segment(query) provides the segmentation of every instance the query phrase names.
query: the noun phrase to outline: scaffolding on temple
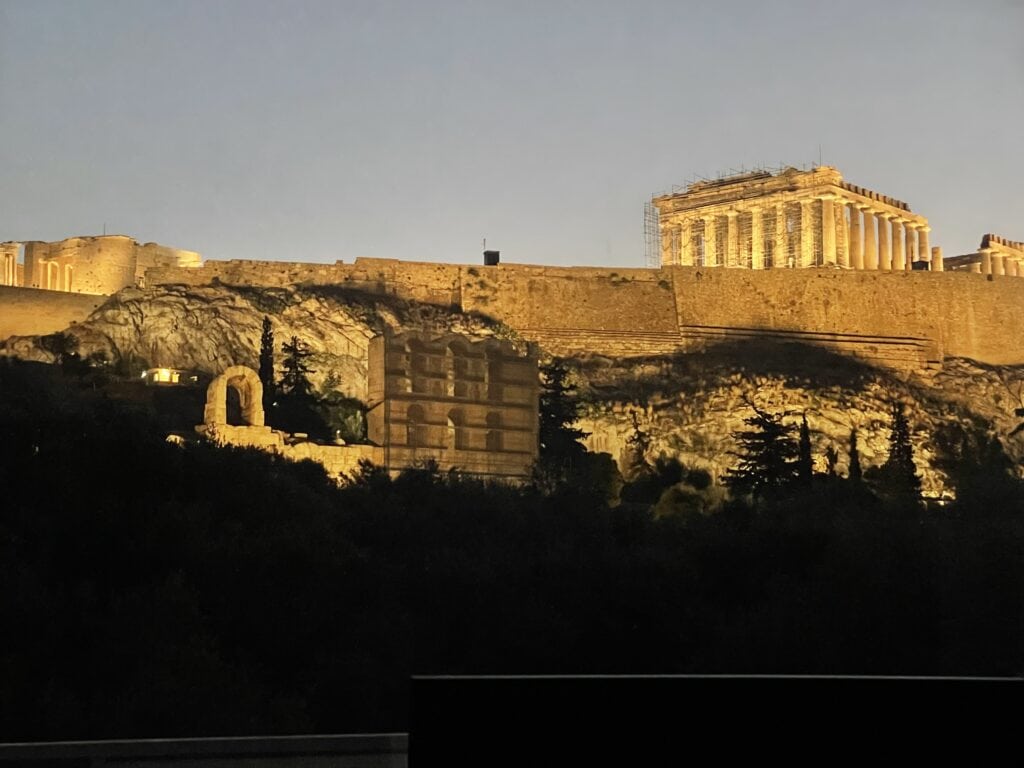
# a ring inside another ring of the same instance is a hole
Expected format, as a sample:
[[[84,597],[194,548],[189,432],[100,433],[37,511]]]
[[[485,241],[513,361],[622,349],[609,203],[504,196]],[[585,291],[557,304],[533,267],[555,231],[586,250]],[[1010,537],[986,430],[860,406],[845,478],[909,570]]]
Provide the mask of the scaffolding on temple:
[[[662,252],[659,217],[659,212],[653,202],[648,201],[644,207],[644,252],[645,266],[649,268],[657,268],[661,266],[661,258]]]

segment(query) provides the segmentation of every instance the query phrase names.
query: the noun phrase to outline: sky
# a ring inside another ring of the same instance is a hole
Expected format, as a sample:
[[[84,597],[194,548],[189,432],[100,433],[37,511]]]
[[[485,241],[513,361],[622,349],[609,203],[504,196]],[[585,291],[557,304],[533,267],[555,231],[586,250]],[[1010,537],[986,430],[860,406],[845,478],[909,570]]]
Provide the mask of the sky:
[[[1024,241],[1024,0],[688,1],[441,0],[412,2],[345,0],[0,0],[0,240],[50,240],[108,232],[201,252],[205,258],[331,262],[365,256],[466,263],[480,262],[483,239],[504,261],[556,265],[644,266],[643,206],[653,196],[690,180],[758,166],[833,164],[848,181],[903,200],[931,221],[931,243],[950,255],[974,251],[986,231]]]

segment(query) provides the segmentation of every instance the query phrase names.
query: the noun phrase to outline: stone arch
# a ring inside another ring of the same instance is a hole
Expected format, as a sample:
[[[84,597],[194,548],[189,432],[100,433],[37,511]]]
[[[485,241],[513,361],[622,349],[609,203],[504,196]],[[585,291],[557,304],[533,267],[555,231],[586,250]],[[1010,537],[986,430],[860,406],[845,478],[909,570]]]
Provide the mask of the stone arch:
[[[426,420],[424,409],[418,404],[413,403],[409,406],[406,413],[406,420],[407,436],[406,445],[412,448],[421,447],[425,447],[429,444]]]
[[[257,372],[245,366],[231,366],[212,380],[207,391],[207,398],[204,414],[204,423],[208,425],[227,425],[227,387],[237,390],[241,407],[243,421],[249,426],[262,427],[266,423],[262,404],[263,388]]]
[[[460,409],[456,408],[449,411],[447,419],[447,426],[448,434],[447,447],[453,449],[464,450],[469,448],[469,436],[464,412]]]

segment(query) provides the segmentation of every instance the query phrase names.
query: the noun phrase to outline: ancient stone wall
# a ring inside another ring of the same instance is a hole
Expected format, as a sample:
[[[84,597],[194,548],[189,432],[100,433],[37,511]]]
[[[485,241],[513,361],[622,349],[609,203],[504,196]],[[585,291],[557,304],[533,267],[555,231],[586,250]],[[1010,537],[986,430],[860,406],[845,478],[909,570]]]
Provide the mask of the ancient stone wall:
[[[555,355],[600,354],[612,357],[643,356],[699,348],[715,341],[767,333],[840,350],[900,369],[926,366],[948,356],[961,356],[992,364],[1024,364],[1024,282],[999,276],[919,271],[889,273],[837,269],[761,270],[685,267],[647,269],[562,268],[508,264],[491,267],[359,259],[353,264],[322,265],[266,262],[208,262],[200,269],[160,268],[148,271],[149,283],[209,283],[215,279],[231,284],[278,285],[307,282],[345,285],[416,300],[460,307],[463,311],[480,313],[502,322]]]
[[[28,288],[0,287],[0,340],[13,336],[44,335],[63,330],[86,319],[90,313],[102,304],[106,296],[82,295]]]

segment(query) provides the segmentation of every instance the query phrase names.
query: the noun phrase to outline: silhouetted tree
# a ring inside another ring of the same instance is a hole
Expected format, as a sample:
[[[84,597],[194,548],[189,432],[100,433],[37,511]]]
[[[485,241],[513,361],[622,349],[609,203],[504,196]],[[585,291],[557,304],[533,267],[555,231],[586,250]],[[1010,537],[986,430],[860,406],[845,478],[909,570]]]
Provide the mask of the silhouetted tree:
[[[261,344],[259,358],[259,377],[263,387],[263,401],[265,410],[269,410],[273,401],[276,387],[274,365],[274,335],[271,321],[269,316],[264,316],[262,327]]]
[[[641,429],[637,413],[634,410],[631,414],[633,433],[627,438],[626,445],[628,454],[627,467],[627,473],[628,479],[633,480],[639,477],[651,475],[653,470],[646,457],[652,441],[650,435]]]
[[[806,417],[806,413],[803,413],[799,433],[797,476],[801,485],[810,485],[813,474],[813,461],[811,451],[811,443],[808,423]]]
[[[894,403],[892,410],[892,429],[889,440],[890,448],[888,459],[875,476],[881,493],[898,507],[905,508],[916,507],[920,501],[920,480],[914,463],[909,424],[901,403]]]
[[[543,491],[550,492],[568,482],[575,472],[582,470],[587,453],[585,447],[579,441],[590,434],[575,427],[581,408],[576,386],[568,381],[569,372],[567,366],[557,358],[540,367],[541,389],[539,400],[539,456],[533,471],[534,484]]]
[[[726,485],[735,493],[752,495],[755,500],[775,493],[792,484],[798,475],[798,444],[792,435],[795,427],[783,423],[782,415],[767,413],[748,403],[754,411],[754,416],[743,420],[751,429],[737,432],[732,435],[740,443],[741,451],[733,454],[740,458],[738,466],[728,469],[723,479]]]
[[[831,444],[826,447],[825,457],[828,476],[835,476],[839,457],[839,454],[836,448]]]
[[[855,483],[860,483],[862,480],[862,472],[857,441],[857,432],[855,428],[850,432],[849,455],[849,461],[848,478]]]
[[[292,397],[313,401],[313,387],[307,375],[316,372],[306,365],[306,361],[311,357],[312,353],[306,343],[300,340],[296,336],[292,336],[289,342],[285,342],[282,346],[282,351],[284,355],[282,362],[283,373],[280,384],[282,392]]]

